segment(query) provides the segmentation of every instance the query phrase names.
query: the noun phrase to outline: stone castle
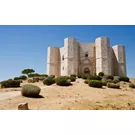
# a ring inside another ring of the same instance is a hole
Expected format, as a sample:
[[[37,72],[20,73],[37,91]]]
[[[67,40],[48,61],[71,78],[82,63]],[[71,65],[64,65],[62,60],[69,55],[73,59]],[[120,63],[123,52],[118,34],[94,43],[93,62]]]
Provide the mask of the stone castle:
[[[110,39],[107,37],[102,37],[96,38],[95,42],[83,43],[79,43],[75,38],[71,37],[64,39],[64,46],[60,48],[56,47],[49,46],[48,48],[47,61],[47,74],[50,75],[61,76],[65,76],[73,74],[77,75],[78,74],[82,74],[87,73],[93,75],[97,74],[100,72],[105,72],[103,73],[107,75],[122,76],[126,76],[126,62],[125,51],[125,47],[121,45],[116,45],[112,47],[110,47]]]

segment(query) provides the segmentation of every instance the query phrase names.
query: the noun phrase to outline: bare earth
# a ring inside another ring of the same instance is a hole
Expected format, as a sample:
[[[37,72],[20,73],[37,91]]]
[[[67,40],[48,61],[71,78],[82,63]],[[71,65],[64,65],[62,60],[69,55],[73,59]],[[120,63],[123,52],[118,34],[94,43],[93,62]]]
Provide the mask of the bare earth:
[[[14,89],[1,89],[0,87],[0,110],[17,110],[18,104],[26,102],[28,102],[30,110],[101,110],[105,109],[110,110],[110,109],[117,110],[115,109],[121,110],[130,109],[134,110],[135,108],[135,89],[129,88],[127,83],[121,82],[121,89],[115,89],[107,88],[105,87],[101,89],[89,87],[88,85],[83,82],[85,81],[81,79],[77,79],[75,83],[74,81],[72,86],[66,87],[58,86],[55,84],[51,86],[46,86],[41,83],[43,82],[35,83],[33,84],[36,85],[40,87],[41,89],[40,95],[44,96],[41,98],[29,98],[21,96],[21,90],[20,88]],[[135,82],[135,80],[131,79],[132,82]],[[22,85],[26,84],[26,82],[25,81]]]

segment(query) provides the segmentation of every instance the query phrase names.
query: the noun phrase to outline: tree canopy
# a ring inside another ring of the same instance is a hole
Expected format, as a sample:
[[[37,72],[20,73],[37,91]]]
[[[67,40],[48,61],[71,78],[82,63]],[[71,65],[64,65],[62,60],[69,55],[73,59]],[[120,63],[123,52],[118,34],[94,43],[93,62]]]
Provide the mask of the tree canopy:
[[[28,75],[35,72],[35,70],[33,69],[24,69],[22,72],[22,74],[24,74]]]

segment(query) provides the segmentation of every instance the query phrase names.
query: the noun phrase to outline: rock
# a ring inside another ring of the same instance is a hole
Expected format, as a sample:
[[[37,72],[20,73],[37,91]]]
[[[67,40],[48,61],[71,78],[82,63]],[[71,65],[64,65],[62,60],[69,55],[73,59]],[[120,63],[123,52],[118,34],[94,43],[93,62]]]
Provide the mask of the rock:
[[[18,110],[29,110],[27,101],[26,103],[22,103],[18,105]]]

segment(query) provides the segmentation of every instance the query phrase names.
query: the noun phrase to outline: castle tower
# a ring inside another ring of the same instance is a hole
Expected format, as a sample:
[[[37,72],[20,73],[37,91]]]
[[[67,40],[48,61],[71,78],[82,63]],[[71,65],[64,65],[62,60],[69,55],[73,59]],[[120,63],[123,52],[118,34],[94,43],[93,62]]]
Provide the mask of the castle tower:
[[[98,74],[100,72],[104,72],[104,74],[108,75],[112,75],[112,69],[110,59],[111,61],[111,51],[112,53],[110,46],[110,42],[109,38],[105,37],[101,37],[97,38],[95,42],[96,50],[96,74]]]
[[[114,70],[114,75],[123,76],[127,76],[126,69],[126,59],[125,54],[126,56],[125,51],[125,47],[121,45],[116,45],[112,47],[114,52],[114,63],[115,61]]]
[[[72,38],[68,38],[64,39],[64,47],[66,51],[65,50],[64,58],[65,68],[64,66],[65,74],[65,75],[78,74],[78,70],[79,56],[78,57],[79,44],[76,39],[71,37]]]
[[[49,48],[48,46],[47,59],[47,73],[48,75],[52,75],[59,76],[60,74],[60,52],[59,48],[50,46]]]

